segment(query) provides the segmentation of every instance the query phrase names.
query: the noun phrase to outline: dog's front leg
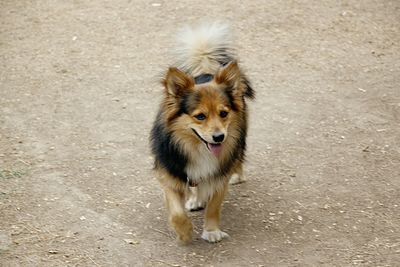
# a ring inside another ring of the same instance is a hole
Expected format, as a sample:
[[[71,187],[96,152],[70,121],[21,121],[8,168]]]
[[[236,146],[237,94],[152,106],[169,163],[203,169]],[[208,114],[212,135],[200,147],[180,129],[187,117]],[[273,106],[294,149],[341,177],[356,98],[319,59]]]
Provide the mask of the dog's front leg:
[[[192,235],[193,227],[190,218],[186,215],[185,210],[183,205],[184,199],[184,194],[175,190],[168,188],[164,188],[166,204],[168,212],[168,216],[169,222],[174,229],[177,235],[179,241],[185,244],[192,240]]]
[[[202,238],[210,242],[218,242],[225,238],[230,236],[228,234],[220,230],[219,226],[220,222],[221,206],[225,196],[227,189],[228,185],[227,181],[224,185],[222,190],[215,192],[207,204],[205,215],[205,222],[203,231]]]
[[[198,188],[196,187],[189,187],[188,194],[188,198],[185,204],[186,209],[190,211],[195,211],[203,209],[206,203],[200,199],[199,200],[198,192]]]

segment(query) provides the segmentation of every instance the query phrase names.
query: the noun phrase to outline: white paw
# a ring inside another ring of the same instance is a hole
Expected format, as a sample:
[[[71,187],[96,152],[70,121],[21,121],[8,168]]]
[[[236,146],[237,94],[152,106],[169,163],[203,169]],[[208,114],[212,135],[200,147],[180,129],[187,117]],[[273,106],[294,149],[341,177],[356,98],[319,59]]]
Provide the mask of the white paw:
[[[189,211],[194,211],[199,210],[204,208],[206,203],[202,201],[197,200],[197,198],[190,198],[186,201],[185,206],[185,208]]]
[[[228,234],[220,230],[211,231],[203,230],[202,236],[201,237],[205,240],[212,243],[218,242],[222,240],[224,238],[228,238],[229,236]]]
[[[245,181],[245,179],[240,175],[236,173],[234,173],[231,177],[229,183],[230,184],[232,185],[241,183]]]

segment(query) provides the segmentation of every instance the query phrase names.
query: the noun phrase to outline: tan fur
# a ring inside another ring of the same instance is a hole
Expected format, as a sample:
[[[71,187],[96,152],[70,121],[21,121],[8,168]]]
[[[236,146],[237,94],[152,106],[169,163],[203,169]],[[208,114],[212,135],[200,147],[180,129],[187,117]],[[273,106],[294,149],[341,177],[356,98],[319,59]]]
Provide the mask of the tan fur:
[[[185,244],[192,240],[192,229],[193,229],[191,221],[185,212],[183,204],[184,196],[182,192],[173,190],[169,188],[164,188],[167,209],[169,214],[168,213],[168,218],[170,223],[174,229],[177,234],[178,240]]]
[[[165,195],[165,202],[168,213],[168,220],[171,225],[176,233],[178,240],[184,244],[189,243],[192,239],[192,231],[193,227],[190,219],[187,215],[184,208],[185,192],[185,185],[180,182],[175,182],[175,179],[171,177],[166,172],[159,171],[159,181],[163,188]]]
[[[215,192],[207,204],[205,214],[205,222],[204,229],[207,231],[214,231],[219,230],[220,221],[221,207],[223,201],[228,188],[228,184],[226,180],[224,184],[223,190]]]

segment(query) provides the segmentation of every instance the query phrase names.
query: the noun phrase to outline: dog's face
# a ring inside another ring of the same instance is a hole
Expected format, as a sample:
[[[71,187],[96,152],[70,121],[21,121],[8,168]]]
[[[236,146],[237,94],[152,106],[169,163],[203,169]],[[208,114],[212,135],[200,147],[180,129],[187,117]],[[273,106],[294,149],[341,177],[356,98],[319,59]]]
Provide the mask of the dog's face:
[[[237,111],[243,108],[243,86],[241,83],[241,76],[239,68],[236,62],[232,62],[219,70],[212,81],[204,84],[196,85],[192,77],[175,68],[170,68],[164,81],[166,89],[169,109],[170,114],[169,119],[173,121],[172,125],[174,132],[179,133],[179,137],[203,142],[211,153],[218,156],[223,148],[225,142],[229,136],[229,126],[237,120]]]
[[[187,126],[204,142],[207,147],[213,154],[218,155],[222,148],[222,144],[227,137],[228,133],[228,127],[231,122],[233,116],[230,114],[231,110],[230,105],[227,98],[221,90],[211,85],[207,85],[199,88],[196,94],[199,101],[189,110],[188,117],[188,122]]]

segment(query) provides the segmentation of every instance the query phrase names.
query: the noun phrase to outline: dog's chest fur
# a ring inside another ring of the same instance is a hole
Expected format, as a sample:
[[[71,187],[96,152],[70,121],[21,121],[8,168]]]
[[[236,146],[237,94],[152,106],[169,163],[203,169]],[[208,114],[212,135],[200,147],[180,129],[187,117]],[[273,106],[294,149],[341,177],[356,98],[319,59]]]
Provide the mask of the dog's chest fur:
[[[219,170],[219,164],[218,159],[211,154],[205,146],[204,144],[200,144],[195,151],[193,151],[190,159],[186,168],[186,172],[189,179],[196,183],[207,180],[211,177],[215,176],[215,175]]]

